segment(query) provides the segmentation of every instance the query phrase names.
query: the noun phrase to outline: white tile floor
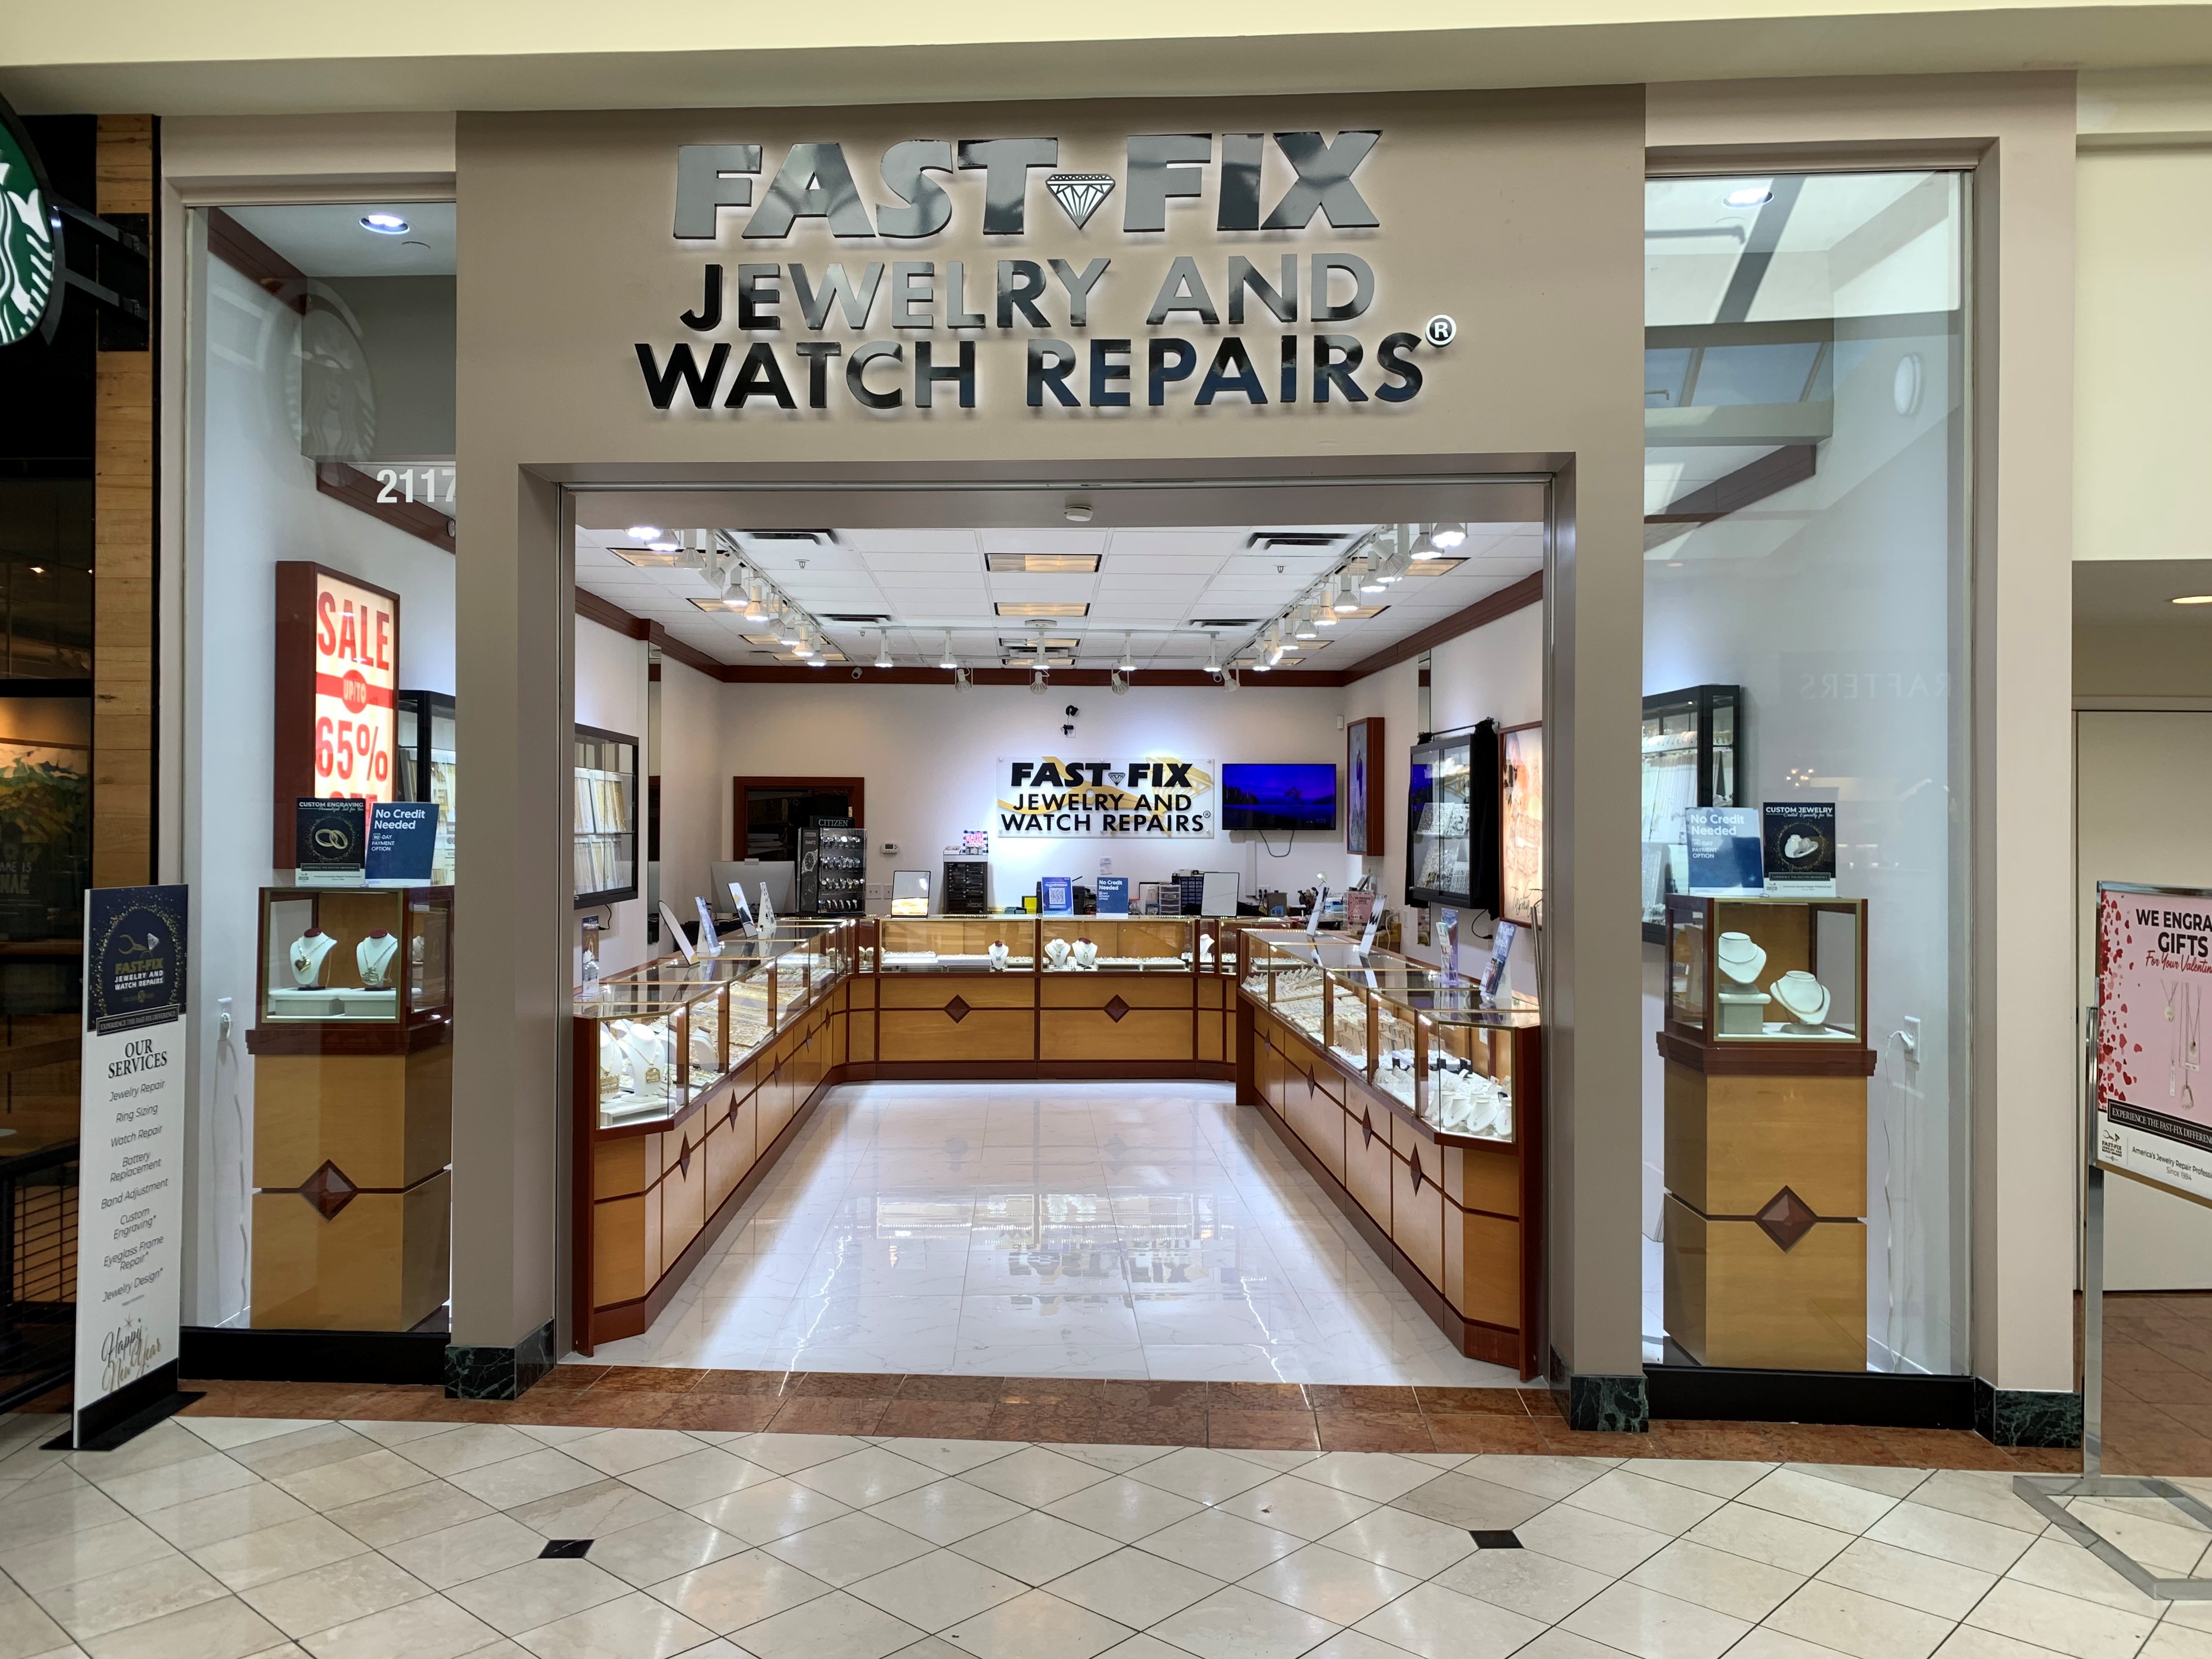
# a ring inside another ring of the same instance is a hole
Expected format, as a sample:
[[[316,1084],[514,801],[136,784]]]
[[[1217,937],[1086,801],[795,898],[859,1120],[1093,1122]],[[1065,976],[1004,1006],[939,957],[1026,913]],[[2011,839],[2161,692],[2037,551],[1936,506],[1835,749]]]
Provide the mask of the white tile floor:
[[[2007,1474],[1658,1460],[1271,1452],[386,1422],[174,1418],[112,1454],[41,1451],[59,1418],[0,1416],[0,1659],[2203,1659],[2212,1653],[2212,1604],[2147,1601],[2014,1498]],[[2209,1539],[2163,1506],[2093,1504],[2099,1528],[2166,1572],[2203,1570]],[[1516,1533],[1521,1547],[1477,1547],[1468,1517]],[[544,1558],[552,1539],[590,1540],[581,1557]]]
[[[659,1320],[643,1335],[599,1346],[597,1363],[750,1369],[1390,1384],[1511,1385],[1515,1373],[1460,1356],[1306,1173],[1226,1084],[870,1084],[836,1090]]]

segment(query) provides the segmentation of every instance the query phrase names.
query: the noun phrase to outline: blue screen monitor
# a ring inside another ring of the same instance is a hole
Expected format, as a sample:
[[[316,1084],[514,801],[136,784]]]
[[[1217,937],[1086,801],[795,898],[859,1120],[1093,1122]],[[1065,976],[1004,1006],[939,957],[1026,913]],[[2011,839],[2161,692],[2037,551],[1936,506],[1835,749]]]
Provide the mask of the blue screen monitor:
[[[1222,775],[1223,827],[1230,830],[1334,830],[1337,823],[1338,769],[1334,763],[1224,764]]]

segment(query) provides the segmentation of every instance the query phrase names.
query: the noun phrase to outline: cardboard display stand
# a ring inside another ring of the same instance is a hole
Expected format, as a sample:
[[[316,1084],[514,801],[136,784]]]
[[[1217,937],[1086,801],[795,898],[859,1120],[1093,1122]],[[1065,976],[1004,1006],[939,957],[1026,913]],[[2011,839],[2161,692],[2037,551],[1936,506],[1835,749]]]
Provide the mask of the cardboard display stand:
[[[2060,1499],[2081,1497],[2159,1498],[2174,1506],[2199,1527],[2212,1531],[2212,1510],[2193,1494],[2161,1478],[2105,1475],[2101,1471],[2102,1310],[2106,1176],[2117,1174],[2199,1204],[2212,1205],[2212,1092],[2202,1071],[2204,1009],[2212,994],[2212,891],[2099,882],[2097,915],[2097,1002],[2088,1010],[2084,1105],[2087,1121],[2083,1278],[2083,1473],[2079,1476],[2018,1476],[2013,1485],[2021,1499],[2148,1596],[2161,1600],[2212,1600],[2212,1578],[2160,1577],[2061,1504]]]

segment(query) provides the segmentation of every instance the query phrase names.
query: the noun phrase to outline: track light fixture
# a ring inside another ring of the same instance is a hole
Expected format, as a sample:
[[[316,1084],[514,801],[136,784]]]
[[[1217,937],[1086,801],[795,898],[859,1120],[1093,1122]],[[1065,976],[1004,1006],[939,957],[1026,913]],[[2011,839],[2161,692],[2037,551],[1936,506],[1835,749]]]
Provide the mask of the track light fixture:
[[[1360,570],[1358,584],[1360,591],[1371,593],[1381,593],[1388,584],[1384,574],[1385,557],[1378,551],[1371,550],[1366,554]]]
[[[1332,610],[1340,616],[1353,613],[1361,609],[1356,586],[1352,578],[1346,576],[1340,583],[1331,605]]]
[[[878,652],[874,665],[880,669],[889,669],[895,665],[888,644],[888,629],[884,629],[881,635]]]
[[[1207,657],[1204,672],[1219,677],[1223,672],[1218,655],[1218,641],[1215,635],[1209,635]]]
[[[1304,609],[1296,613],[1292,630],[1294,638],[1302,641],[1317,639],[1319,632],[1311,609]]]
[[[953,670],[953,686],[956,691],[964,691],[971,688],[972,683],[971,674],[967,668],[956,666]]]
[[[1457,549],[1466,542],[1468,536],[1467,526],[1462,522],[1445,522],[1436,526],[1431,529],[1430,539],[1435,548],[1449,551]]]
[[[1042,666],[1032,669],[1030,690],[1033,695],[1043,695],[1048,689],[1048,673]]]
[[[778,622],[777,633],[778,643],[788,647],[796,647],[804,643],[804,628],[796,611],[787,608],[782,611]]]
[[[954,655],[951,644],[950,632],[945,635],[944,646],[939,666],[943,669],[955,671],[956,674],[963,673],[957,658]]]
[[[1109,684],[1112,693],[1116,696],[1125,695],[1130,688],[1130,680],[1127,674],[1118,669],[1109,673]]]
[[[1120,660],[1115,665],[1117,672],[1125,675],[1135,673],[1137,666],[1133,659],[1132,635],[1125,633]]]

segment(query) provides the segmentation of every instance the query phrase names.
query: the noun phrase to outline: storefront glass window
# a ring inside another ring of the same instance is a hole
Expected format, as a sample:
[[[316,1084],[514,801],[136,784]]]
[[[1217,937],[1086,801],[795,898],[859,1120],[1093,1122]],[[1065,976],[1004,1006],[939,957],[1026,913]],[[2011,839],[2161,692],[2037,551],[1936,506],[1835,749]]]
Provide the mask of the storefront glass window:
[[[1967,174],[1917,172],[1656,179],[1647,186],[1646,529],[1643,817],[1645,1358],[1675,1364],[1956,1373],[1965,1368],[1964,1255],[1967,629],[1965,510]]]
[[[195,1053],[185,1323],[270,1330],[444,1331],[448,1322],[453,836],[458,811],[454,642],[454,211],[451,204],[241,207],[194,214],[190,260],[185,873],[193,890]],[[332,827],[299,811],[300,799],[437,804],[439,823],[417,831],[411,866],[313,871]]]

